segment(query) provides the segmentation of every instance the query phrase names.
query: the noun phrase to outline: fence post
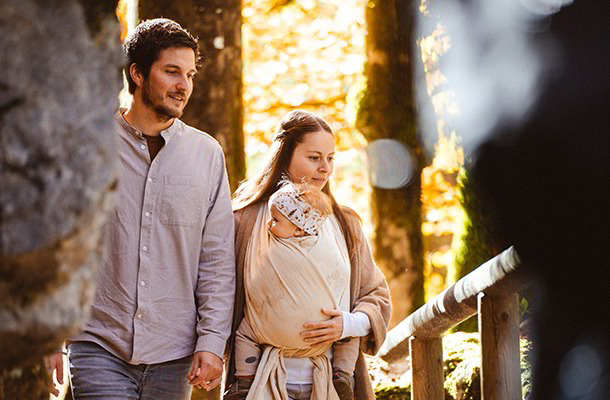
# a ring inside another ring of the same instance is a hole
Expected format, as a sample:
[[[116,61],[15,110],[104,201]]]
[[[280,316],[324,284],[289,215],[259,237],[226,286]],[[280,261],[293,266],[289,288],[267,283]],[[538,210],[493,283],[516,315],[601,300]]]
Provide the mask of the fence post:
[[[481,380],[481,386],[482,400],[518,400],[522,398],[521,389],[519,332],[519,297],[517,293],[504,297],[493,297],[479,292],[478,299],[478,309],[479,329],[481,337],[481,357],[482,361]]]
[[[442,350],[442,338],[424,339],[410,337],[409,342],[409,349],[411,361],[412,387],[412,400],[444,400],[444,380]]]

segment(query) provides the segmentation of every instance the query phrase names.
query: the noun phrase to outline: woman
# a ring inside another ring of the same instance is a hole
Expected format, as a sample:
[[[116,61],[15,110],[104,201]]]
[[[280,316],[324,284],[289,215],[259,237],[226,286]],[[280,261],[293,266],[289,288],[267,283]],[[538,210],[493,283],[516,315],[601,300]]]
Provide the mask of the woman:
[[[271,156],[263,169],[254,177],[240,185],[235,194],[233,203],[236,227],[236,253],[237,283],[233,330],[228,349],[229,354],[227,384],[232,398],[237,391],[245,395],[249,390],[248,377],[236,377],[236,363],[234,354],[235,332],[244,316],[245,295],[244,286],[244,268],[248,269],[254,251],[248,245],[256,235],[255,226],[260,227],[267,201],[278,188],[278,184],[284,175],[294,182],[306,182],[327,194],[331,199],[333,214],[346,248],[349,279],[349,299],[346,310],[323,310],[329,319],[305,324],[303,334],[306,342],[313,346],[332,343],[342,338],[345,329],[351,332],[364,332],[360,338],[360,349],[354,375],[354,392],[356,400],[375,399],[362,353],[375,354],[384,341],[391,310],[389,292],[383,275],[375,265],[361,227],[358,215],[352,210],[338,205],[331,193],[328,180],[333,171],[334,137],[328,124],[322,119],[311,113],[298,109],[287,114],[281,122],[275,135]],[[312,389],[314,364],[307,358],[286,358],[284,363],[286,372],[286,388],[291,399],[308,399]],[[332,379],[345,380],[341,375]]]

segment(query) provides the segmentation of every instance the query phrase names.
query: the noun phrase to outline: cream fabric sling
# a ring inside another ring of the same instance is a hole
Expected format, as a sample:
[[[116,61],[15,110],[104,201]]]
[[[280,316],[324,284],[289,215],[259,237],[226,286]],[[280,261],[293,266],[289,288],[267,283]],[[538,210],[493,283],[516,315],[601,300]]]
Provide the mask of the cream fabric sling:
[[[322,308],[337,309],[340,302],[349,301],[349,273],[341,275],[333,271],[320,271],[310,254],[322,255],[328,248],[328,254],[340,254],[341,262],[349,264],[349,258],[344,247],[338,253],[337,246],[343,238],[340,228],[334,217],[329,217],[319,235],[333,235],[334,237],[321,237],[309,236],[301,238],[281,239],[269,234],[266,224],[269,212],[265,205],[259,212],[246,253],[244,269],[244,284],[246,295],[245,315],[259,343],[265,343],[253,384],[248,395],[247,400],[289,400],[286,390],[286,370],[283,357],[309,357],[314,365],[311,400],[339,400],[332,382],[332,368],[326,353],[331,345],[309,347],[300,334],[304,323],[329,319],[320,312]],[[329,279],[333,285],[329,287]]]

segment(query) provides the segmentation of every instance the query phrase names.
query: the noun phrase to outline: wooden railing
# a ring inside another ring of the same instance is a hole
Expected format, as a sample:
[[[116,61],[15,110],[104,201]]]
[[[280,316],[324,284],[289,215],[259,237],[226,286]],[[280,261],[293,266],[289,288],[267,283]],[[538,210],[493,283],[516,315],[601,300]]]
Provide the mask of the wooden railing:
[[[454,326],[478,312],[478,321],[481,338],[481,392],[483,400],[521,400],[520,356],[519,339],[519,305],[518,292],[529,285],[529,280],[514,249],[510,247],[499,255],[491,259],[463,278],[417,310],[390,331],[379,353],[382,359],[390,363],[402,359],[410,354],[412,381],[412,400],[444,400],[444,382],[441,335]]]

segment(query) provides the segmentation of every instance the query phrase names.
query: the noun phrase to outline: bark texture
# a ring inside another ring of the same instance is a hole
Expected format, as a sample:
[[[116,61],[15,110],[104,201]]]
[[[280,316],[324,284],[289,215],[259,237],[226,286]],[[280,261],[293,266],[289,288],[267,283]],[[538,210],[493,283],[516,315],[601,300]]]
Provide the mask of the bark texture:
[[[195,79],[195,86],[182,120],[186,123],[215,137],[223,147],[226,159],[231,189],[235,190],[239,181],[244,180],[246,170],[244,148],[242,95],[241,0],[179,0],[175,1],[139,0],[138,15],[141,20],[163,17],[173,19],[199,38],[202,58],[202,65]]]
[[[114,12],[116,1],[96,1],[97,8],[85,11],[88,1],[66,0],[3,0],[0,4],[0,48],[6,50],[0,61],[0,178],[2,188],[0,192],[0,398],[39,398],[36,380],[47,373],[39,367],[43,356],[55,349],[86,320],[94,290],[96,272],[103,259],[103,229],[107,214],[112,208],[116,182],[113,114],[117,108],[121,79],[119,72],[123,62],[118,25]]]
[[[361,95],[358,107],[356,125],[370,143],[378,139],[392,139],[406,145],[414,161],[413,179],[409,185],[394,189],[372,188],[372,220],[375,227],[373,246],[375,259],[387,278],[393,301],[393,314],[390,326],[395,325],[424,303],[423,280],[423,243],[421,231],[421,170],[424,162],[422,149],[417,133],[415,96],[413,80],[414,59],[414,21],[417,2],[393,0],[372,0],[367,3],[365,16],[367,25],[366,47],[367,59],[365,68],[366,86]]]

